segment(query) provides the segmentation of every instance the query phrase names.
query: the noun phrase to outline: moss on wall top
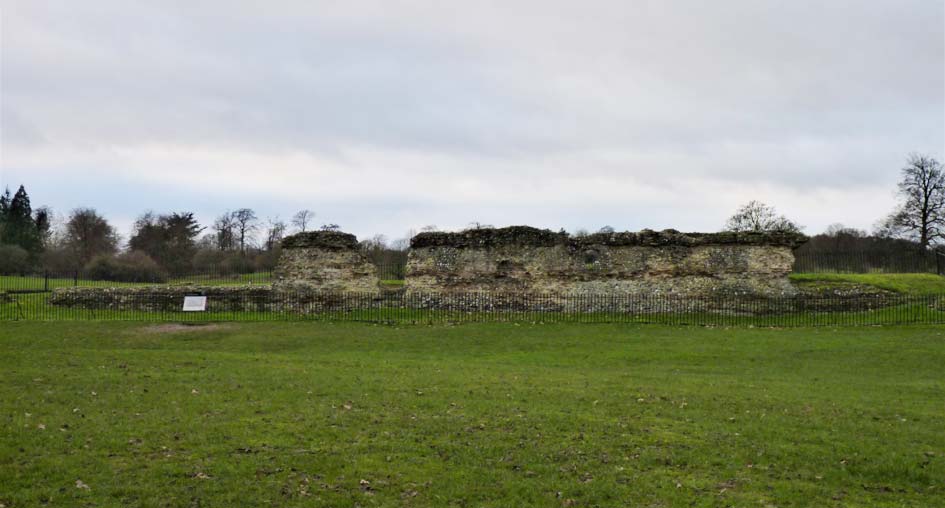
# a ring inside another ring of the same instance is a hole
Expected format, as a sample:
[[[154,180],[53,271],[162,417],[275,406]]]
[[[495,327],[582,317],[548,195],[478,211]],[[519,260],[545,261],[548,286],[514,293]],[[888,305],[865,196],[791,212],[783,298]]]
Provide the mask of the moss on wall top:
[[[794,248],[798,247],[807,241],[807,237],[800,234],[771,232],[767,233],[756,232],[684,233],[671,229],[662,231],[643,230],[639,232],[599,233],[581,237],[571,237],[566,233],[558,233],[545,229],[540,229],[527,226],[513,226],[504,228],[473,229],[455,233],[437,232],[427,232],[418,234],[411,239],[410,248],[437,247],[474,248],[486,248],[502,246],[523,246],[546,247],[562,245],[578,248],[596,245],[619,246],[674,246],[723,245],[727,244],[784,246]]]
[[[576,244],[581,246],[596,245],[621,246],[671,246],[675,245],[688,246],[711,245],[745,245],[778,246],[790,247],[795,249],[807,241],[807,237],[801,234],[782,232],[730,232],[708,233],[682,233],[675,230],[669,229],[662,231],[643,230],[639,232],[599,233],[573,239]]]
[[[335,250],[358,249],[358,244],[357,239],[354,235],[347,233],[335,231],[314,231],[298,233],[287,237],[281,242],[282,249],[317,248]]]
[[[570,237],[565,233],[556,233],[549,230],[525,226],[513,226],[504,228],[493,228],[473,229],[455,233],[439,232],[425,232],[412,237],[410,244],[411,248],[434,247],[484,248],[508,245],[519,246],[554,246],[568,243]]]

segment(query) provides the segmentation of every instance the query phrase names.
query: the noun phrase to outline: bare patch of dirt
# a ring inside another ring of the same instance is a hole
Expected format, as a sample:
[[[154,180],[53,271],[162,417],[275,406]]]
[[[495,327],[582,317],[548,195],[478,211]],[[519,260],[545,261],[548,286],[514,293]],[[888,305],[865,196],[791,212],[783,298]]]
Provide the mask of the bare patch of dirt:
[[[178,323],[163,323],[165,324],[151,325],[140,329],[143,333],[158,334],[184,333],[187,332],[201,332],[227,330],[233,328],[232,324],[211,323],[194,323],[190,324]]]

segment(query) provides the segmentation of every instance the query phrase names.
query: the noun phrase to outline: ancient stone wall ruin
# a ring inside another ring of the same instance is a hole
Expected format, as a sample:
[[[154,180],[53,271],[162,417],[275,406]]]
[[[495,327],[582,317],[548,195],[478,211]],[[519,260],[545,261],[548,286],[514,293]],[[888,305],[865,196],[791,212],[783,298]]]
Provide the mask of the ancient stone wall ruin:
[[[523,226],[498,229],[482,229],[453,233],[421,233],[411,240],[404,290],[380,290],[376,269],[360,248],[354,235],[336,232],[302,233],[285,238],[272,285],[236,286],[160,286],[101,288],[59,288],[52,293],[48,303],[60,307],[114,311],[179,312],[186,294],[207,295],[209,312],[253,311],[303,315],[373,309],[378,312],[396,309],[412,312],[419,309],[490,313],[519,312],[563,312],[641,314],[662,313],[719,313],[737,315],[779,312],[820,311],[836,307],[848,311],[851,303],[832,298],[822,301],[803,297],[788,279],[794,259],[792,251],[805,240],[802,235],[769,233],[680,233],[675,231],[597,234],[581,237]],[[870,308],[885,304],[885,297],[852,301]]]
[[[377,292],[379,282],[375,265],[371,263],[359,247],[356,237],[346,233],[330,231],[301,232],[286,238],[281,243],[281,253],[274,274],[274,288],[281,290],[310,290],[369,293]]]
[[[454,233],[421,233],[412,239],[407,268],[406,286],[408,292],[463,292],[585,294],[618,294],[704,296],[716,294],[739,294],[755,296],[793,295],[796,291],[787,278],[794,260],[793,251],[805,240],[802,235],[774,233],[681,233],[674,230],[595,234],[581,237],[523,226],[498,229],[480,229]]]

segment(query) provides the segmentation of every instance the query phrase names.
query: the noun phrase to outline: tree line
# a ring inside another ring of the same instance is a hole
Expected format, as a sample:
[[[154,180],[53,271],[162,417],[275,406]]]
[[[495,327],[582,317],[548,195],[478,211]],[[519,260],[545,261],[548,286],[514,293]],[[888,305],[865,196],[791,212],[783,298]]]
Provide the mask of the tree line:
[[[304,232],[314,229],[316,214],[310,210],[299,210],[288,222],[272,218],[262,221],[251,208],[240,208],[220,214],[209,226],[200,225],[192,212],[144,213],[135,222],[126,244],[107,219],[93,208],[76,208],[60,221],[46,205],[33,210],[27,190],[21,185],[13,195],[8,188],[0,197],[0,273],[25,273],[45,270],[56,273],[80,272],[108,280],[161,281],[173,276],[195,273],[246,273],[273,269],[277,259],[281,240],[290,232]],[[894,210],[875,225],[872,233],[838,224],[815,236],[802,248],[807,252],[878,252],[890,255],[940,248],[945,240],[945,173],[940,162],[929,156],[912,154],[901,171],[898,186],[899,202]],[[737,210],[721,229],[727,231],[801,232],[804,228],[766,204],[753,200]],[[382,234],[361,242],[363,250],[375,264],[402,266],[406,259],[407,239],[389,242]],[[318,230],[340,230],[338,224],[322,224]],[[492,227],[474,221],[469,228],[478,229]],[[614,232],[613,227],[605,226],[599,232]],[[435,231],[436,226],[426,226],[423,231]],[[578,230],[577,235],[587,234],[586,230]]]
[[[251,208],[241,208],[223,213],[208,227],[201,225],[192,212],[156,213],[150,210],[138,217],[126,242],[107,218],[93,208],[77,208],[58,221],[50,208],[42,207],[33,210],[25,187],[21,185],[14,195],[8,189],[0,197],[0,274],[46,272],[61,274],[80,273],[91,278],[122,281],[147,281],[160,282],[175,276],[197,273],[220,274],[235,274],[271,270],[277,260],[281,240],[291,232],[309,231],[314,225],[315,213],[310,210],[299,210],[288,223],[277,218],[261,220]],[[322,224],[320,230],[339,230],[338,224]]]
[[[903,254],[925,253],[931,249],[945,249],[945,173],[940,162],[928,155],[911,154],[901,170],[897,190],[898,202],[894,210],[874,224],[872,233],[838,223],[832,224],[822,233],[812,236],[801,248],[801,252],[808,254],[868,252],[877,256],[891,257]],[[774,207],[753,200],[739,209],[727,222],[723,229],[731,231],[772,231],[801,232],[803,227],[777,212]]]

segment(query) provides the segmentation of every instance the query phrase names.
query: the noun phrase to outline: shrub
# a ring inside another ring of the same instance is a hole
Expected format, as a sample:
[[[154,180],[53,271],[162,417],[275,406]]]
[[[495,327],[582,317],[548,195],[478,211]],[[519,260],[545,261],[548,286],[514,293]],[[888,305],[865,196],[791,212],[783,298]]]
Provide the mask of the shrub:
[[[277,247],[271,250],[262,252],[255,256],[254,263],[255,271],[259,272],[270,271],[274,269],[281,253],[281,248]]]
[[[145,254],[137,251],[115,256],[97,256],[86,265],[83,275],[91,279],[121,282],[148,282],[153,283],[166,282],[167,274],[154,260]]]
[[[223,260],[221,267],[224,273],[251,273],[255,271],[253,259],[245,255],[233,252]]]
[[[227,254],[226,252],[213,249],[201,249],[196,252],[192,260],[192,264],[196,273],[213,273],[219,271],[223,261]]]
[[[43,269],[55,274],[71,274],[82,267],[75,254],[68,249],[63,247],[53,247],[48,249],[40,256],[40,261]]]
[[[205,249],[197,252],[193,259],[193,265],[196,273],[219,275],[250,273],[256,271],[255,258],[248,254],[242,254],[236,251],[223,251],[217,250]]]
[[[13,245],[0,244],[0,274],[19,274],[24,273],[30,269],[29,254],[26,250],[19,246]]]

